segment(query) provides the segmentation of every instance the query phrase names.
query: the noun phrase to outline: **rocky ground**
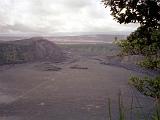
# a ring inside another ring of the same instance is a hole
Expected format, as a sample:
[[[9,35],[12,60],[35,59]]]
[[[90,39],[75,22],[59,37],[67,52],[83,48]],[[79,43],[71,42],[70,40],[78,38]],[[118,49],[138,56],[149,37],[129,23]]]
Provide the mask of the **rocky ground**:
[[[150,97],[146,97],[142,95],[137,91],[133,87],[129,86],[128,81],[129,77],[134,75],[141,76],[151,76],[156,75],[156,72],[144,70],[139,68],[132,64],[130,64],[129,60],[123,58],[105,56],[100,54],[91,54],[86,52],[67,49],[64,49],[68,57],[65,61],[57,62],[40,61],[21,64],[13,64],[0,66],[0,120],[108,120],[108,99],[112,100],[111,101],[111,112],[113,120],[117,120],[119,116],[118,107],[118,98],[120,93],[123,100],[123,104],[125,108],[125,113],[128,120],[135,120],[135,116],[139,116],[143,119],[145,117],[149,118],[150,113],[153,111],[153,101]],[[131,106],[134,111],[131,112]]]
[[[1,67],[0,78],[0,119],[5,120],[108,120],[108,98],[112,99],[111,100],[111,109],[113,117],[113,120],[118,120],[118,95],[120,91],[122,95],[128,118],[134,120],[135,115],[134,114],[130,116],[130,105],[133,104],[134,109],[138,112],[140,107],[140,112],[147,115],[152,111],[152,99],[144,96],[140,94],[133,88],[128,85],[128,78],[132,75],[136,75],[143,76],[145,74],[134,71],[126,69],[122,67],[101,64],[101,61],[92,58],[88,58],[81,56],[75,56],[62,63],[39,62],[33,63],[19,64],[10,66],[5,66]]]

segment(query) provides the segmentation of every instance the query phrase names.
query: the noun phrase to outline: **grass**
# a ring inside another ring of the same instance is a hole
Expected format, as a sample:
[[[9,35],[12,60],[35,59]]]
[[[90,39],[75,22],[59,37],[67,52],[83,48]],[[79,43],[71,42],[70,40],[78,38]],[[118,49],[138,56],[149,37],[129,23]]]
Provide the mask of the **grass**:
[[[108,110],[109,120],[113,120],[112,119],[111,106],[111,100],[112,99],[108,98]]]
[[[118,99],[119,109],[119,120],[125,120],[125,111],[123,103],[123,99],[120,91],[119,93]]]
[[[155,105],[152,106],[154,106],[153,111],[148,114],[150,115],[146,115],[143,110],[143,109],[140,104],[139,102],[139,98],[135,96],[132,94],[131,102],[130,105],[129,105],[125,107],[124,104],[125,101],[123,101],[123,97],[121,93],[122,92],[119,92],[118,97],[118,113],[119,117],[115,119],[118,120],[160,120],[160,103],[157,103],[156,101]],[[108,98],[108,120],[112,120],[113,119],[112,116],[113,115],[111,111],[112,111],[112,103],[110,98]],[[134,98],[137,102],[138,100],[139,106],[140,107],[133,107]],[[134,117],[134,118],[132,117],[133,115]]]

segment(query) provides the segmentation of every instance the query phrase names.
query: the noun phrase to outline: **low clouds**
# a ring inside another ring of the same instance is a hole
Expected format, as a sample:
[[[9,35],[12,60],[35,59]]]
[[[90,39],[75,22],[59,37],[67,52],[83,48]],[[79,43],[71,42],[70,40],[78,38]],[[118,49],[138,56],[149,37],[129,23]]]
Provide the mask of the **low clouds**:
[[[103,5],[100,2],[100,0],[65,0],[5,0],[1,0],[0,3],[0,34],[6,33],[9,34],[20,34],[18,33],[25,34],[31,34],[35,33],[40,34],[52,34],[62,32],[72,32],[70,33],[77,32],[99,32],[105,32],[107,33],[122,32],[120,33],[132,31],[138,26],[134,24],[128,25],[121,25],[115,22],[111,16],[110,17],[109,9],[105,9]]]

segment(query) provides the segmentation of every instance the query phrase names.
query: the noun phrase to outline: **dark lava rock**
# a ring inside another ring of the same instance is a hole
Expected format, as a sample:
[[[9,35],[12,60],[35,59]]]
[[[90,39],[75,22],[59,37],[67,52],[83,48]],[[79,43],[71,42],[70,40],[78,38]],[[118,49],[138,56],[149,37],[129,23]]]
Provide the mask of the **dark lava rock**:
[[[57,67],[59,66],[54,65],[51,63],[41,63],[43,64],[39,64],[34,66],[37,70],[44,71],[59,71],[63,68]]]
[[[88,69],[88,67],[84,67],[79,65],[75,65],[70,67],[72,69]]]
[[[57,62],[61,62],[65,60],[65,56],[63,52],[57,45],[52,42],[45,39],[41,37],[36,37],[34,38],[27,39],[23,40],[11,41],[4,42],[0,42],[0,65],[7,64],[11,64],[22,63],[36,61],[44,61]]]

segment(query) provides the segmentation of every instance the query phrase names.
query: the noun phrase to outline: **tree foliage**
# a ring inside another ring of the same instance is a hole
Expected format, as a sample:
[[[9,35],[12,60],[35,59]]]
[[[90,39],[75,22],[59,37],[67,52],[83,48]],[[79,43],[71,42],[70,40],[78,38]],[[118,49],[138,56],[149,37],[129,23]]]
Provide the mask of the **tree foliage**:
[[[139,54],[143,55],[147,58],[139,64],[142,66],[153,69],[156,68],[160,68],[160,0],[102,0],[103,4],[104,3],[105,7],[109,6],[110,8],[111,14],[117,22],[126,24],[131,23],[140,23],[140,27],[129,35],[126,40],[119,41],[118,44],[122,49],[123,54]],[[160,104],[160,76],[159,76],[155,78],[143,78],[133,77],[130,79],[130,83],[139,91],[143,94],[154,98],[159,101],[158,102],[158,107]],[[155,117],[155,120],[159,120],[159,116],[160,111],[158,110],[157,115],[158,117]]]
[[[145,40],[148,46],[149,45],[150,45],[152,41],[151,37],[151,33],[156,29],[159,29],[160,25],[160,0],[102,0],[103,4],[104,2],[105,7],[110,6],[111,15],[113,16],[115,20],[121,24],[122,23],[126,24],[131,23],[140,23],[140,25],[143,29],[145,34],[146,39]]]
[[[137,22],[144,26],[151,27],[159,27],[160,23],[160,0],[102,0],[103,4],[104,2],[105,7],[109,6],[111,7],[110,12],[111,10],[111,15],[120,23],[133,23]]]
[[[127,38],[126,40],[117,41],[118,46],[120,46],[121,50],[123,55],[143,55],[145,57],[144,61],[139,62],[138,64],[142,67],[143,67],[151,69],[160,69],[160,29],[156,30],[153,30],[152,34],[151,32],[151,42],[148,46],[146,39],[147,39],[145,29],[142,28],[144,27],[139,27],[136,31],[132,32]]]
[[[160,29],[156,30],[153,30],[152,34],[151,32],[151,42],[148,46],[147,41],[146,32],[144,28],[143,27],[139,27],[136,31],[132,32],[127,38],[126,40],[122,40],[117,42],[117,44],[121,47],[124,54],[132,54],[130,55],[141,54],[146,56],[150,55],[154,55],[158,56],[160,53]]]

